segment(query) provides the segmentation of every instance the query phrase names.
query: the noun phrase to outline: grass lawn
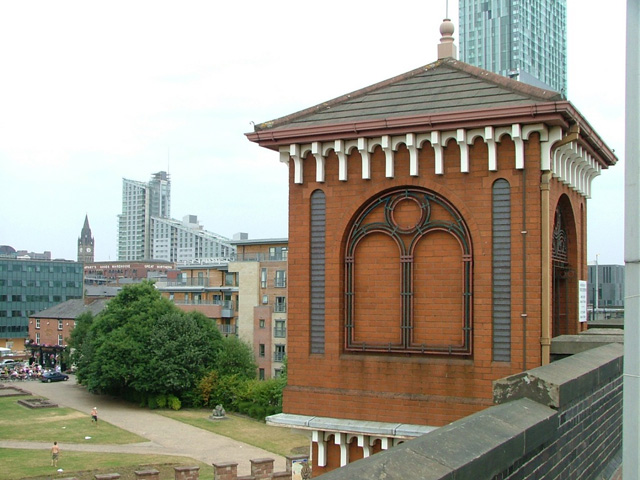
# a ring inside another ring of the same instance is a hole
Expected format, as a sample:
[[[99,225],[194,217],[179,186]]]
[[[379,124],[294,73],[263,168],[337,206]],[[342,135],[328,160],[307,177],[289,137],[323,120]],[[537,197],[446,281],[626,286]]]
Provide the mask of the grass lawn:
[[[174,478],[174,466],[199,466],[199,480],[213,480],[213,467],[187,458],[170,456],[75,452],[62,451],[58,463],[58,468],[62,468],[64,472],[58,472],[51,464],[51,458],[48,450],[34,450],[4,449],[0,448],[0,480],[15,480],[22,479],[39,480],[74,477],[80,480],[93,480],[96,474],[119,473],[122,480],[135,480],[135,470],[155,469],[160,471],[160,478],[167,479]]]
[[[32,409],[21,405],[16,402],[21,398],[35,398],[30,396],[13,396],[9,397],[0,397],[0,439],[5,440],[28,441],[70,443],[124,444],[148,441],[139,436],[102,421],[99,428],[92,424],[90,418],[87,414],[68,408],[50,408]]]
[[[99,428],[92,424],[88,415],[69,408],[54,408],[31,409],[16,403],[20,398],[35,398],[27,395],[23,396],[0,397],[0,440],[44,442],[50,445],[57,440],[63,447],[57,467],[64,469],[60,474],[51,465],[50,449],[40,450],[0,448],[0,480],[37,479],[50,479],[74,477],[80,480],[93,480],[96,474],[119,473],[122,480],[134,480],[136,470],[154,468],[161,472],[160,478],[174,478],[173,466],[183,466],[196,465],[200,466],[200,480],[213,480],[213,467],[196,461],[190,458],[175,456],[82,452],[65,451],[63,445],[75,443],[110,444],[128,444],[148,441],[146,439],[102,421]]]
[[[246,443],[283,456],[294,454],[307,454],[309,450],[309,438],[305,435],[286,428],[269,426],[262,422],[246,417],[227,413],[227,420],[209,420],[211,411],[203,409],[183,409],[178,411],[168,410],[155,410],[154,412],[185,423]]]

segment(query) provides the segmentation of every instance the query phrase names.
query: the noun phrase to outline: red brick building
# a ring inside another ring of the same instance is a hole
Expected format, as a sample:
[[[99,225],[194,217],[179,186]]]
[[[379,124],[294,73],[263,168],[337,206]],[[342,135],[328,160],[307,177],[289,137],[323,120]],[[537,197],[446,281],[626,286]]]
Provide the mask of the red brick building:
[[[584,329],[579,319],[579,281],[586,281],[586,214],[592,179],[617,159],[575,107],[558,93],[543,90],[461,63],[445,53],[439,61],[288,116],[257,125],[248,139],[280,153],[280,160],[289,165],[289,282],[288,379],[283,414],[271,418],[271,423],[311,430],[314,476],[492,405],[492,380],[548,363],[551,337]]]

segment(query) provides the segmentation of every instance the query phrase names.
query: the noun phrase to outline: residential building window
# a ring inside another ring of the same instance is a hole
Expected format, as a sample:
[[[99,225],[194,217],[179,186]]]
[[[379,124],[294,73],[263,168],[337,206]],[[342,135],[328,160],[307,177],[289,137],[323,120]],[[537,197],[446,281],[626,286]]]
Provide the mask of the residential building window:
[[[262,298],[262,303],[266,305],[267,303],[268,305],[268,295],[263,295]]]
[[[267,288],[267,270],[266,268],[262,268],[261,271],[261,288]]]
[[[225,286],[234,286],[236,285],[235,280],[235,273],[233,272],[225,272]]]
[[[259,379],[261,380],[265,380],[265,370],[264,368],[260,368],[259,371]]]
[[[265,357],[265,352],[266,354],[265,348],[265,344],[259,344],[259,357]]]
[[[286,271],[284,270],[278,270],[277,272],[276,270],[275,286],[279,288],[287,287],[286,286]]]
[[[279,338],[285,338],[286,336],[286,332],[285,321],[281,320],[276,320],[275,322],[274,333],[274,337]]]
[[[63,320],[58,320],[58,330],[62,330],[63,328]]]
[[[286,312],[286,297],[279,296],[275,298],[274,312],[282,313]]]
[[[40,344],[40,333],[36,333],[36,344]]]
[[[40,329],[40,319],[36,319],[36,324],[35,328],[38,329]]]
[[[274,261],[286,261],[287,259],[288,250],[287,247],[270,247],[269,250],[269,260]]]
[[[274,378],[279,378],[282,374],[282,369],[274,369]]]
[[[286,354],[285,351],[285,347],[287,347],[283,344],[276,344],[275,347],[274,356],[273,360],[276,362],[283,362]]]
[[[264,329],[265,327],[265,320],[263,319],[259,319],[259,328]]]
[[[60,334],[58,336],[58,345],[61,346],[63,345],[63,336],[64,335]]]

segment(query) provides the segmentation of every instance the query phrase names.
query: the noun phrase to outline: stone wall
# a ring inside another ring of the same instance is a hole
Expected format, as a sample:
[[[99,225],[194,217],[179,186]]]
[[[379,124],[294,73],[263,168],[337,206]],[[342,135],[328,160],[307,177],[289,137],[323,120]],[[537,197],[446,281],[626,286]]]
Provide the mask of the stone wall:
[[[572,356],[554,363],[505,378],[494,383],[494,406],[394,448],[328,473],[321,477],[327,480],[366,478],[443,480],[486,479],[506,480],[542,478],[551,480],[571,478],[598,479],[619,457],[622,440],[622,373],[623,345],[611,344]]]

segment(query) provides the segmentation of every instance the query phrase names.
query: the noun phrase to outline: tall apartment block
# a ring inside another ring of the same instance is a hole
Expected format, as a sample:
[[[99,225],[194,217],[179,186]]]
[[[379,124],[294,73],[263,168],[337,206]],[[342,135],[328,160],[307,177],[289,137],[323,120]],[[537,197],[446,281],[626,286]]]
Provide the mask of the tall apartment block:
[[[165,298],[171,299],[180,309],[187,311],[199,311],[215,323],[223,335],[236,335],[242,340],[252,346],[258,368],[257,375],[261,380],[280,376],[287,353],[287,268],[288,239],[249,240],[245,238],[231,240],[237,249],[234,258],[208,263],[180,265],[177,272],[169,272],[166,281],[158,281],[155,285]]]
[[[5,255],[0,257],[0,345],[5,345],[9,348],[21,350],[28,335],[28,328],[29,316],[70,299],[81,299],[83,295],[83,267],[81,263],[63,260],[40,260],[24,259]]]
[[[235,249],[230,243],[230,239],[214,233],[206,231],[199,224],[195,215],[186,215],[181,222],[174,219],[155,217],[151,218],[152,246],[152,259],[163,260],[178,263],[187,263],[196,259],[214,259],[227,258],[232,255]]]
[[[567,84],[566,0],[459,0],[459,19],[460,59],[464,62],[545,89],[549,89],[562,93],[566,98]]]
[[[236,261],[230,262],[228,268],[230,272],[237,272],[239,279],[239,306],[238,337],[252,345],[258,367],[258,378],[265,379],[278,377],[283,367],[287,351],[287,287],[288,239],[283,239],[233,240],[236,247]]]
[[[162,171],[152,175],[151,180],[147,183],[127,179],[123,179],[122,198],[122,212],[118,217],[118,260],[137,260],[150,259],[152,246],[151,229],[151,217],[170,218],[170,178],[167,172]]]

